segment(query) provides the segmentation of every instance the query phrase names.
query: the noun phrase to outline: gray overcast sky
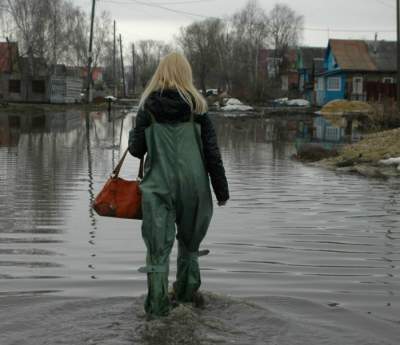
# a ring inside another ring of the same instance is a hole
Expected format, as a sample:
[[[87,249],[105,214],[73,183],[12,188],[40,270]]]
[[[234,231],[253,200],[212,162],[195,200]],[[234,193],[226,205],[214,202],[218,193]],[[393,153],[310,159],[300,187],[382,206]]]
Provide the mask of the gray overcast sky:
[[[380,39],[396,40],[396,17],[395,8],[396,0],[287,0],[281,2],[286,4],[305,17],[305,29],[302,45],[325,46],[329,38],[360,38],[373,39],[375,32],[350,32],[360,30],[382,31],[378,34]],[[155,3],[175,10],[184,11],[204,16],[224,17],[235,12],[246,4],[248,0],[154,0],[150,1],[142,0],[138,2],[134,0],[97,0],[97,12],[108,10],[117,22],[117,31],[122,34],[123,39],[126,43],[142,39],[156,39],[170,42],[181,27],[201,18],[187,15],[174,13],[164,9],[146,6],[142,3]],[[278,1],[270,0],[259,0],[259,4],[268,12]],[[92,0],[72,0],[89,13]],[[324,29],[327,31],[315,31],[309,29]],[[349,32],[339,32],[334,30],[349,30]]]

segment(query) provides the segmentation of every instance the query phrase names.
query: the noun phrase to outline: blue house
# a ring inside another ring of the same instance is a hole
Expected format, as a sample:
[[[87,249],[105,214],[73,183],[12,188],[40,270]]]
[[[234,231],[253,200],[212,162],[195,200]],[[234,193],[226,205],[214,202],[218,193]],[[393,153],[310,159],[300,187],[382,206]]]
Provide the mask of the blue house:
[[[396,43],[384,41],[347,40],[331,39],[325,54],[324,61],[323,72],[318,75],[316,79],[316,103],[321,106],[330,101],[338,99],[359,100],[368,101],[368,83],[387,83],[394,84],[397,69],[396,62]]]

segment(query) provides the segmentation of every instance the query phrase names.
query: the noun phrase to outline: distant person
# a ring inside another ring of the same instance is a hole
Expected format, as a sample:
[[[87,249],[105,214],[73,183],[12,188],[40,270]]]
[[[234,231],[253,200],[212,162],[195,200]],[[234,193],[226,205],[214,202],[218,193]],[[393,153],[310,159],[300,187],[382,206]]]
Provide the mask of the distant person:
[[[147,248],[146,267],[141,270],[147,273],[148,292],[145,303],[145,309],[148,314],[158,316],[167,315],[175,302],[192,302],[199,306],[205,302],[198,290],[201,284],[198,256],[208,253],[199,251],[199,246],[206,234],[213,214],[213,206],[209,180],[209,175],[219,206],[225,205],[229,197],[228,185],[223,164],[217,142],[216,134],[211,121],[207,114],[207,105],[204,99],[193,85],[191,67],[186,58],[178,53],[172,53],[162,59],[156,71],[142,95],[139,105],[135,128],[129,132],[129,153],[138,158],[142,158],[147,151],[144,177],[141,183],[143,220],[142,225],[142,236]],[[172,296],[168,294],[169,257],[176,235],[178,242],[177,275],[173,287]]]

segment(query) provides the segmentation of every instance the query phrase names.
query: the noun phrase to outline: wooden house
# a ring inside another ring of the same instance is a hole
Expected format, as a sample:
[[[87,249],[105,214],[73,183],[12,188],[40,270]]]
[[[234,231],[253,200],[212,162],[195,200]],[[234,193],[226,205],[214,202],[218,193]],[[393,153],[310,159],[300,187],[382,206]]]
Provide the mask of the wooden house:
[[[316,89],[316,100],[318,105],[323,105],[332,100],[338,99],[357,100],[367,101],[377,97],[367,90],[373,90],[372,85],[391,84],[393,89],[396,78],[396,46],[395,42],[380,41],[352,40],[348,40],[330,39],[324,58],[324,71],[317,76]]]
[[[46,84],[47,75],[46,66],[43,60],[35,58],[20,57],[18,50],[17,42],[0,42],[0,99],[7,102],[48,102],[47,91],[47,82]]]
[[[308,100],[310,103],[315,104],[316,99],[314,89],[315,82],[316,76],[323,72],[323,67],[324,59],[326,48],[316,47],[299,47],[297,51],[297,57],[296,66],[298,73],[298,88],[301,96]]]
[[[298,86],[298,72],[296,68],[296,49],[290,48],[283,55],[274,49],[260,49],[258,63],[259,71],[259,76],[268,83],[268,85],[277,91],[277,96],[286,96],[293,92],[297,94]]]
[[[297,52],[295,48],[290,48],[284,55],[282,62],[280,66],[281,89],[286,92],[289,97],[293,93],[297,94],[298,90],[298,84],[299,76],[298,71],[296,67]]]
[[[72,103],[80,100],[80,96],[82,87],[82,77],[69,73],[69,69],[63,65],[50,66],[43,59],[34,57],[23,57],[19,55],[18,50],[17,42],[0,42],[0,100],[4,102],[54,103]]]

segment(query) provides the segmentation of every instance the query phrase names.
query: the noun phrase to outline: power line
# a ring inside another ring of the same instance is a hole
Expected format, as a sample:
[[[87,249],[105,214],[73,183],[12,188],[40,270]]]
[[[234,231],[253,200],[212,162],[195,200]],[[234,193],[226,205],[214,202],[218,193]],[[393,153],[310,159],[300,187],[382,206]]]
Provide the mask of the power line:
[[[321,28],[304,28],[305,31],[309,31],[328,32],[334,32],[353,33],[376,33],[374,32],[383,33],[393,33],[397,31],[395,30],[373,30],[359,29],[355,30],[347,29],[341,29]]]
[[[158,2],[145,2],[137,0],[132,0],[128,2],[127,1],[111,0],[100,0],[103,2],[107,2],[119,4],[127,4],[131,5],[136,4],[145,6],[150,7],[163,9],[171,12],[202,18],[219,18],[214,16],[207,16],[190,12],[180,10],[172,9],[168,7],[163,6]],[[358,29],[354,30],[348,29],[341,29],[319,28],[315,28],[307,27],[303,29],[306,31],[329,32],[357,33],[376,33],[374,32],[383,33],[392,33],[397,32],[394,30]],[[176,3],[183,3],[196,2],[213,1],[211,0],[195,0],[197,1],[175,2]]]
[[[196,3],[213,2],[217,0],[191,0],[189,1],[181,1],[163,2],[152,2],[154,1],[148,2],[155,5],[170,5],[191,4]],[[137,1],[132,0],[135,2]],[[127,3],[129,3],[128,1]]]
[[[213,16],[208,16],[194,13],[175,9],[172,9],[168,7],[163,6],[158,3],[149,2],[145,2],[133,0],[130,2],[124,2],[116,0],[100,0],[103,2],[107,2],[119,4],[136,4],[145,6],[149,7],[162,9],[170,12],[187,15],[188,16],[197,17],[206,19],[207,18],[218,18]]]
[[[140,4],[142,5],[146,5],[151,6],[149,5],[157,6],[162,5],[160,6],[167,5],[182,5],[198,3],[211,2],[218,1],[216,0],[198,0],[182,1],[162,2],[149,2],[145,3],[136,1],[135,0],[129,1],[109,0],[100,0],[98,1],[107,2],[121,4],[125,4],[130,5],[134,3]]]

